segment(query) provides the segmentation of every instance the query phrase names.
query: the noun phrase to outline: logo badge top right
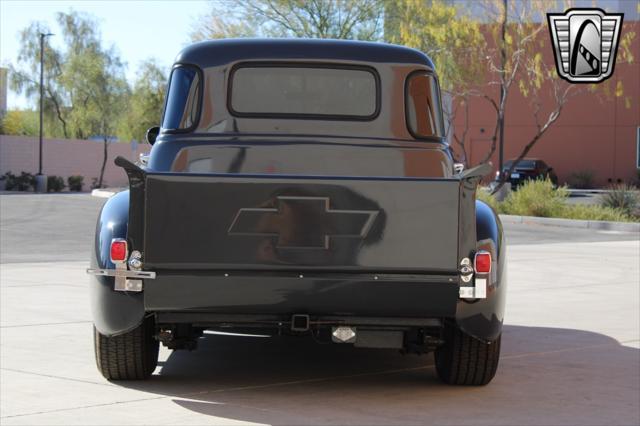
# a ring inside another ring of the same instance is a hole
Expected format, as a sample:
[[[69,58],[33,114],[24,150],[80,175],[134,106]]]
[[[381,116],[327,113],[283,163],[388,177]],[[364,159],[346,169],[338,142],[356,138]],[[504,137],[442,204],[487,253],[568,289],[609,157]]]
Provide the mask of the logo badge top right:
[[[613,73],[624,13],[606,13],[600,9],[571,9],[563,13],[551,13],[547,14],[549,28],[553,44],[558,75],[568,81],[574,83],[597,83],[605,80],[610,77]]]

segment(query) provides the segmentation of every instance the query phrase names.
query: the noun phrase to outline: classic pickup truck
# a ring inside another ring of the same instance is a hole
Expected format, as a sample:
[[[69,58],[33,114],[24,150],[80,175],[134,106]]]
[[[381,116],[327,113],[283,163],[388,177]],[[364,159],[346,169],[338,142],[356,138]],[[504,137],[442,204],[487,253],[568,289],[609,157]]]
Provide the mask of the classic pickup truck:
[[[90,270],[96,358],[99,371],[110,381],[148,378],[156,367],[160,342],[171,349],[193,349],[205,330],[282,335],[312,336],[316,340],[367,348],[394,348],[409,353],[434,352],[437,376],[447,384],[484,385],[493,379],[498,365],[506,288],[504,237],[498,215],[475,197],[478,183],[490,170],[488,164],[465,170],[456,165],[445,136],[440,90],[432,61],[420,51],[388,44],[330,40],[244,40],[207,41],[189,46],[178,55],[170,76],[161,126],[149,129],[146,140],[153,145],[148,158],[135,164],[119,156],[115,161],[128,175],[130,188],[108,199],[98,217]]]

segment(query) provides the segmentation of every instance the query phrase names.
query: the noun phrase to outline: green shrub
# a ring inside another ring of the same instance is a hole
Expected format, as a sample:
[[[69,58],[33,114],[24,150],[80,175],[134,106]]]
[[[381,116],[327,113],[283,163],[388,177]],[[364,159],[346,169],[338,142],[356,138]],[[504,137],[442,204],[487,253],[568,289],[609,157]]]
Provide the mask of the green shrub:
[[[476,194],[476,199],[484,202],[490,206],[499,213],[501,207],[495,196],[491,194],[490,190],[488,188],[484,188],[478,187]]]
[[[499,210],[503,213],[514,215],[545,217],[560,217],[569,194],[565,188],[554,189],[553,183],[548,179],[544,180],[533,180],[527,181],[519,187],[517,191],[511,192],[502,203]]]
[[[53,175],[54,176],[48,176],[47,179],[47,191],[50,192],[61,192],[65,187],[64,179],[62,177]]]
[[[36,183],[36,179],[34,175],[30,173],[22,172],[18,177],[9,171],[3,177],[4,180],[6,180],[5,186],[5,190],[10,191],[34,191]]]
[[[635,220],[623,211],[624,210],[596,205],[576,204],[574,205],[566,205],[561,217],[569,219],[586,220],[616,221],[621,222],[627,222]]]
[[[569,177],[568,182],[569,186],[576,189],[588,189],[594,187],[595,173],[590,170],[583,170],[572,173]]]
[[[640,220],[639,216],[635,217],[628,213],[624,209],[610,206],[578,204],[567,204],[568,191],[563,187],[554,189],[552,182],[548,180],[533,180],[525,182],[517,191],[511,192],[503,202],[499,202],[486,190],[479,188],[477,192],[477,199],[484,201],[500,213],[505,214],[526,216],[549,217],[583,220],[593,220],[627,222]],[[627,186],[627,192],[631,191]]]
[[[610,187],[608,192],[601,194],[600,199],[600,206],[623,210],[624,214],[631,215],[635,213],[640,203],[640,193],[636,187],[625,184],[621,184]]]
[[[83,187],[83,180],[84,180],[83,176],[79,175],[73,175],[68,177],[67,182],[70,191],[75,191],[77,192],[82,191]]]

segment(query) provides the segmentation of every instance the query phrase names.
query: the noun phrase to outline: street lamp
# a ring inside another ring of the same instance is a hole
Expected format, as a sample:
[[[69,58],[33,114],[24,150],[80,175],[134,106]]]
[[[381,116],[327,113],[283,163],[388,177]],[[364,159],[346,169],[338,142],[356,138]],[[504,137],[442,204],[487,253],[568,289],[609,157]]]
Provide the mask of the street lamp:
[[[47,192],[47,177],[42,174],[43,152],[43,96],[44,88],[43,90],[44,70],[44,41],[46,37],[55,35],[51,33],[40,33],[40,97],[39,120],[39,166],[38,173],[36,177],[36,192]]]

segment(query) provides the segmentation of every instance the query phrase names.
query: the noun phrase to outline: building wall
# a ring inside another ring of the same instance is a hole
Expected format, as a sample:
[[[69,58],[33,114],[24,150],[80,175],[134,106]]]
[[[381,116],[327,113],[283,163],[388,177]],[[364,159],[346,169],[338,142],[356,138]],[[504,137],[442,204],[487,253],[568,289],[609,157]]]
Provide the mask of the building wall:
[[[632,182],[638,179],[637,163],[637,130],[640,125],[640,25],[638,21],[624,23],[623,32],[636,32],[632,47],[634,60],[632,64],[623,63],[618,56],[613,76],[600,85],[596,93],[589,92],[586,85],[576,86],[582,93],[568,101],[558,120],[536,144],[527,156],[542,158],[554,168],[561,183],[569,180],[572,173],[590,170],[595,176],[595,185],[601,186],[620,181]],[[532,99],[523,97],[515,84],[509,94],[506,111],[505,141],[504,156],[505,160],[516,157],[536,132]],[[475,97],[469,104],[469,123],[466,147],[469,164],[476,164],[488,153],[496,121],[495,113],[487,101]],[[547,64],[553,67],[554,59],[549,37],[541,37],[542,44],[540,49]],[[461,136],[465,126],[464,114],[457,114],[454,130]],[[545,119],[554,104],[548,95],[540,112],[541,119]],[[498,155],[497,149],[491,160],[497,171]],[[615,88],[623,87],[623,95],[617,97]],[[606,93],[603,85],[608,85],[610,93]],[[543,88],[541,93],[551,93],[547,88]],[[493,95],[494,99],[499,99],[497,91]]]
[[[70,175],[84,175],[85,190],[89,189],[93,178],[99,176],[103,155],[103,143],[95,141],[60,139],[44,139],[43,144],[43,173],[47,175],[54,175],[61,176],[66,179]],[[39,147],[38,138],[21,136],[14,136],[0,135],[0,175],[10,171],[15,174],[25,171],[34,174],[38,172],[38,153]],[[123,187],[128,185],[127,177],[123,170],[113,163],[114,159],[119,155],[135,162],[141,153],[147,153],[151,147],[147,144],[140,144],[133,150],[131,143],[109,143],[108,158],[105,170],[104,179],[105,185],[111,187]]]

